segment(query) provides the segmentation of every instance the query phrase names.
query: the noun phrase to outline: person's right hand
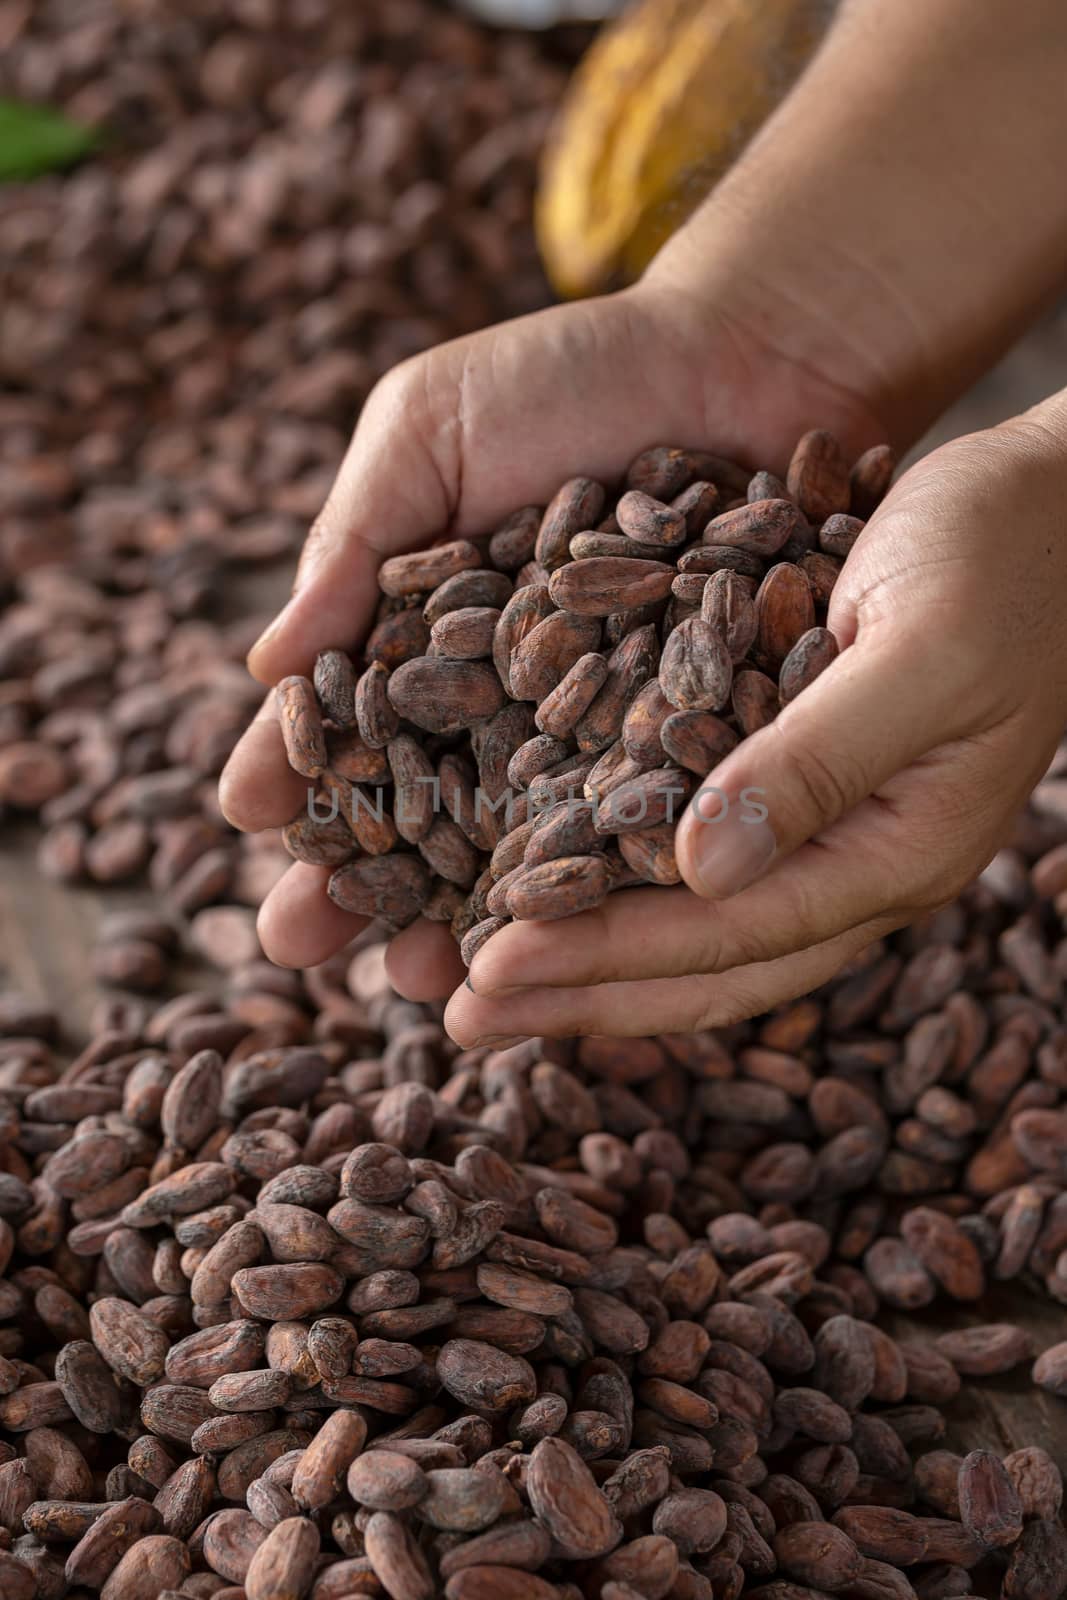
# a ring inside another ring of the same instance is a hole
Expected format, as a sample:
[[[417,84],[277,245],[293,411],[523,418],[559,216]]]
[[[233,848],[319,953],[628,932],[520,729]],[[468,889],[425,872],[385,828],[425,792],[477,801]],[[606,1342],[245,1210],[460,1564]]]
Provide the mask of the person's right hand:
[[[839,384],[810,370],[769,333],[773,317],[758,329],[684,292],[674,272],[662,269],[628,292],[543,311],[431,350],[393,370],[369,397],[330,498],[308,537],[290,601],[250,653],[249,668],[265,684],[311,669],[317,651],[336,646],[357,653],[375,612],[377,567],[387,556],[425,546],[438,537],[486,533],[518,505],[546,502],[564,480],[576,474],[616,480],[638,452],[657,443],[702,448],[783,472],[796,438],[811,425],[831,428],[854,453],[881,439],[884,432],[859,399]],[[267,956],[282,966],[315,965],[357,935],[366,920],[340,910],[325,895],[329,870],[295,862],[260,909],[260,937]],[[224,813],[242,831],[284,826],[305,804],[306,782],[287,767],[272,693],[231,756],[220,786]],[[412,998],[441,998],[463,980],[464,970],[448,929],[421,921],[397,936],[388,967],[396,988]]]
[[[836,581],[825,620],[842,653],[769,724],[736,745],[709,774],[678,822],[673,842],[683,887],[633,887],[561,922],[514,920],[480,947],[444,1018],[450,1035],[466,1048],[508,1035],[643,1035],[724,1027],[780,1006],[824,983],[871,943],[953,901],[990,861],[1055,753],[1067,714],[1067,545],[1062,532],[1067,465],[1067,398],[1064,392],[1009,423],[947,443],[911,466],[867,522]],[[763,821],[744,816],[746,793],[763,803]]]

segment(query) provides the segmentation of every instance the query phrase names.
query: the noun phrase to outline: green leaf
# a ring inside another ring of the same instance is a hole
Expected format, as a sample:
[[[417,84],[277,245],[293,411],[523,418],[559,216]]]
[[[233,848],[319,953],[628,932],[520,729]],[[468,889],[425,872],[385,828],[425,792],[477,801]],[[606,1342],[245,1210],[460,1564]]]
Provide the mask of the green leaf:
[[[0,181],[23,180],[66,167],[82,158],[99,143],[99,135],[95,130],[76,123],[50,109],[0,98]]]

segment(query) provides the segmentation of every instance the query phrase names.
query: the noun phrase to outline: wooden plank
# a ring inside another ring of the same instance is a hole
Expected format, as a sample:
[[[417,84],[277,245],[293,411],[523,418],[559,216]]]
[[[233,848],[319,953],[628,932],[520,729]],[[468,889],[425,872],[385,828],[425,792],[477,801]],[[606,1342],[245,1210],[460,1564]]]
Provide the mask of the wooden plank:
[[[1005,1453],[1029,1444],[1040,1445],[1059,1463],[1067,1467],[1067,1402],[1047,1393],[1031,1382],[1029,1361],[1006,1374],[985,1378],[964,1379],[960,1394],[942,1410],[948,1427],[942,1446],[963,1453],[979,1447]],[[1009,1322],[1026,1329],[1032,1336],[1036,1354],[1067,1337],[1067,1310],[1020,1283],[994,1286],[977,1306],[965,1308],[936,1305],[927,1316],[894,1315],[886,1320],[887,1330],[895,1336],[930,1339],[940,1333],[991,1322]]]
[[[97,889],[65,886],[51,882],[37,871],[35,859],[36,829],[27,824],[5,828],[0,853],[0,946],[6,984],[56,1008],[63,1022],[67,1042],[76,1046],[88,1031],[92,1009],[101,993],[93,978],[92,965],[95,934],[105,903],[105,896]],[[106,907],[117,910],[122,903],[135,903],[133,894],[106,896]]]
[[[142,883],[104,887],[59,885],[48,880],[36,870],[37,828],[29,822],[5,822],[0,831],[0,981],[54,1007],[62,1020],[65,1042],[78,1049],[89,1033],[92,1013],[103,992],[91,976],[96,930],[105,914],[128,908],[159,910],[157,897]],[[229,576],[217,604],[217,619],[224,624],[254,618],[263,627],[287,599],[292,576],[289,563],[260,568],[250,567]],[[172,987],[216,988],[222,981],[199,962],[173,963]]]

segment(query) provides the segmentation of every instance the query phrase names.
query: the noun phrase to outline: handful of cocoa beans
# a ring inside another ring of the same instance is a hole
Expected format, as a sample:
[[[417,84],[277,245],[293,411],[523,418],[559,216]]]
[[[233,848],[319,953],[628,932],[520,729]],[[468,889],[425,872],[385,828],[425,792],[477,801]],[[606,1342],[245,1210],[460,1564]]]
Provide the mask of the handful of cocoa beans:
[[[313,680],[290,676],[277,686],[281,722],[290,764],[309,781],[308,807],[283,831],[286,847],[297,860],[333,867],[327,892],[339,906],[400,928],[419,916],[450,924],[466,960],[509,919],[553,920],[592,908],[614,890],[638,884],[677,884],[673,825],[702,780],[739,741],[764,727],[835,658],[838,644],[825,625],[827,605],[843,561],[890,483],[895,460],[887,446],[873,447],[850,469],[834,436],[817,429],[799,439],[784,481],[702,451],[656,446],[635,458],[616,497],[592,478],[571,478],[544,509],[525,505],[485,538],[453,540],[384,561],[379,576],[382,599],[360,669],[339,649],[319,655]]]

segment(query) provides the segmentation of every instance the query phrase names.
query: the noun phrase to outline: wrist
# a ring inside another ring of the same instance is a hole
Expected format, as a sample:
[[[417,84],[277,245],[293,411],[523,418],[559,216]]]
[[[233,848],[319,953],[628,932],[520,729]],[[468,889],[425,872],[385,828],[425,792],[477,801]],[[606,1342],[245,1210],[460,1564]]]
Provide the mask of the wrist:
[[[707,204],[660,252],[632,293],[643,301],[648,314],[666,324],[681,362],[700,367],[708,392],[705,409],[712,411],[714,394],[729,390],[735,395],[739,442],[756,433],[763,440],[766,466],[784,453],[786,462],[798,435],[814,426],[832,430],[851,456],[894,437],[875,363],[861,340],[854,341],[817,295],[807,304],[787,275],[779,276],[776,254],[753,243],[759,218],[747,216],[735,203],[715,200]]]
[[[688,294],[694,317],[730,324],[773,365],[808,374],[813,386],[865,436],[858,448],[887,439],[903,452],[970,378],[942,359],[936,328],[926,328],[916,300],[866,258],[859,244],[821,239],[813,219],[784,215],[780,196],[741,173],[715,193],[661,252],[647,273],[652,284]]]
[[[1056,130],[1067,132],[1062,83],[1067,63],[1067,35],[1052,25],[1062,0],[1037,0],[1012,20],[1012,48],[1008,53],[986,10],[963,0],[932,0],[929,8],[902,7],[893,0],[859,0],[843,10],[813,63],[749,148],[652,266],[652,279],[683,281],[779,355],[844,390],[881,420],[893,444],[906,445],[999,354],[1057,291],[1067,250],[1067,215],[1057,157]],[[1014,108],[1008,120],[989,115],[997,104]]]

